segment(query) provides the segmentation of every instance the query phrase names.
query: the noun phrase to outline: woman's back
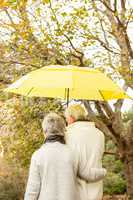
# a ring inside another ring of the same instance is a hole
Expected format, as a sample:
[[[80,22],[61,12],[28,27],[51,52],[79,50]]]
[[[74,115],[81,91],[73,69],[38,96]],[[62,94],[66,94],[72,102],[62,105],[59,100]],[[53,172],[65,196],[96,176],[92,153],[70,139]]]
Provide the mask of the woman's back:
[[[74,167],[74,160],[69,148],[65,145],[58,142],[53,142],[55,143],[48,143],[44,144],[41,148],[34,153],[32,157],[32,161],[34,166],[37,165],[37,171],[31,170],[30,175],[32,177],[35,177],[34,175],[32,176],[32,173],[37,173],[39,172],[36,179],[34,180],[31,178],[32,182],[33,183],[28,183],[29,187],[32,187],[34,181],[37,181],[40,176],[41,182],[40,191],[38,195],[38,200],[45,200],[43,199],[52,200],[74,200],[74,199],[78,200],[76,185],[76,171],[77,171]],[[31,200],[36,198],[26,197],[25,196],[25,200]],[[32,197],[35,194],[31,194]],[[28,194],[28,190],[26,193]]]

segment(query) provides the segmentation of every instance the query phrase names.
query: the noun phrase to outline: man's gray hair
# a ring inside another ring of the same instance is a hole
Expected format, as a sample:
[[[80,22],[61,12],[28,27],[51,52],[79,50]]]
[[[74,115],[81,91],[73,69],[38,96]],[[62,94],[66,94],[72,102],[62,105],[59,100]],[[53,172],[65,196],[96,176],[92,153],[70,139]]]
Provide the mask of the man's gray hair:
[[[63,135],[64,137],[65,131],[65,120],[59,115],[53,112],[48,114],[47,114],[44,119],[42,123],[42,126],[43,130],[47,136],[52,135]]]
[[[70,105],[65,111],[65,114],[66,118],[71,117],[75,117],[73,118],[77,121],[78,120],[86,120],[87,118],[87,112],[85,108],[86,107],[84,107],[79,104],[72,104],[74,105]]]

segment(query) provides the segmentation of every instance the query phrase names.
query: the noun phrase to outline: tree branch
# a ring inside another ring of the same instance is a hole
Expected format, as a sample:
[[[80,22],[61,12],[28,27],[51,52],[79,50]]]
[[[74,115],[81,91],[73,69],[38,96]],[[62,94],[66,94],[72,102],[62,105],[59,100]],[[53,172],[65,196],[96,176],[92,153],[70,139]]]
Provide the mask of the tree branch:
[[[5,11],[8,17],[13,25],[13,26],[16,31],[16,25],[13,20],[7,9],[3,10]]]
[[[106,124],[109,124],[109,119],[106,114],[103,110],[102,105],[101,107],[100,101],[94,101],[95,107],[97,110],[101,119],[103,119],[104,122],[106,122]]]
[[[108,102],[105,102],[101,101],[100,103],[101,105],[105,111],[107,115],[111,120],[112,118],[114,114],[114,113],[111,107]]]
[[[111,4],[110,0],[99,0],[102,4],[103,2],[103,4],[110,13],[111,11],[111,15],[114,15],[112,16],[116,18],[118,23],[119,23],[119,25],[123,26],[123,25],[120,19],[119,18],[117,8],[117,0],[115,0],[114,7],[115,7],[114,10],[111,8]]]
[[[121,20],[124,25],[126,20],[125,18],[126,8],[126,0],[122,0],[120,1],[121,3]]]
[[[107,102],[100,102],[101,105],[105,111],[108,116],[110,120],[108,126],[108,127],[111,132],[112,133],[114,142],[117,144],[119,143],[119,139],[123,133],[124,129],[124,128],[120,112],[114,113],[116,112],[113,112],[111,107],[110,106]]]
[[[90,105],[90,102],[86,100],[83,101],[83,102],[85,106],[85,107],[88,112],[89,119],[90,119],[95,122],[96,127],[100,130],[108,137],[113,138],[111,139],[115,140],[109,129],[105,124],[105,123],[102,122],[102,120],[99,120],[96,115],[93,111]]]
[[[110,21],[112,29],[112,34],[115,38],[120,48],[121,54],[121,65],[123,69],[127,70],[128,69],[129,71],[130,67],[130,58],[132,58],[133,60],[133,50],[127,33],[126,30],[125,24],[122,23],[117,15],[114,14],[106,8],[106,9],[105,13],[108,18],[109,22]],[[126,76],[125,80],[128,82],[129,77],[127,73]],[[107,1],[109,5],[110,7],[110,0]],[[125,76],[121,73],[121,74],[123,77]],[[114,19],[117,18],[117,21]]]
[[[131,146],[131,143],[133,147],[133,121],[132,119],[129,123],[127,131],[128,135],[127,133],[127,138],[126,139],[128,143],[130,143]]]
[[[27,66],[31,66],[36,68],[40,68],[40,66],[39,65],[35,65],[30,63],[27,63],[16,61],[11,60],[9,61],[0,60],[0,63],[5,64],[18,64]]]
[[[121,109],[124,102],[124,99],[121,99],[117,100],[118,101],[114,104],[115,110],[115,112],[119,112]],[[129,87],[125,84],[124,83],[123,89],[125,92],[128,88]]]
[[[127,21],[125,26],[127,30],[128,25],[133,14],[133,9],[132,9]]]
[[[75,51],[77,53],[82,55],[83,56],[84,56],[83,52],[77,50],[74,46],[72,42],[69,37],[65,34],[63,34],[65,38],[66,37],[69,42],[71,46]]]
[[[95,114],[92,109],[90,105],[90,102],[86,100],[83,101],[85,107],[87,110],[90,117],[91,118],[95,118],[96,117]]]
[[[63,33],[62,34],[67,40],[70,44],[72,48],[76,53],[80,54],[81,55],[76,57],[80,60],[80,66],[83,66],[84,65],[83,62],[84,53],[76,49],[71,40],[68,36],[69,35],[67,35]],[[62,32],[59,21],[58,20],[54,10],[52,7],[52,5],[51,0],[49,1],[50,3],[50,8],[56,20],[57,25],[58,29]]]
[[[114,12],[117,12],[117,0],[114,0]]]
[[[133,50],[128,36],[126,31],[125,29],[124,34],[126,43],[129,53],[130,56],[133,60]]]
[[[121,99],[117,100],[118,101],[114,104],[115,108],[115,112],[117,112],[121,111],[122,106],[124,101],[124,99]]]
[[[105,150],[104,155],[115,155],[113,156],[119,155],[115,152],[112,152],[106,151]]]
[[[126,11],[126,5],[125,7],[126,3],[126,0],[121,0],[121,6],[124,11]]]
[[[98,41],[101,45],[103,47],[108,51],[114,54],[120,55],[120,53],[116,52],[108,47],[106,44],[107,43],[105,43],[99,38],[94,36],[94,39]]]
[[[117,141],[120,142],[120,138],[122,138],[125,134],[125,129],[122,118],[121,113],[122,112],[118,111],[114,113],[112,121],[112,127],[114,131],[114,135]]]
[[[104,38],[107,45],[106,45],[110,50],[109,46],[109,43],[107,38],[106,33],[103,26],[102,20],[100,20],[101,28],[103,32]],[[109,62],[113,70],[114,69],[115,71],[115,68],[112,63],[111,54],[110,56],[110,51],[107,51]]]
[[[102,24],[103,20],[98,11],[98,8],[95,2],[92,2],[93,8],[96,12],[98,16],[99,22],[101,26],[102,31],[104,36],[105,42],[104,42],[98,37],[92,35],[94,34],[91,34],[94,38],[96,40],[100,43],[102,47],[103,47],[107,50],[109,57],[110,63],[112,64],[111,60],[111,56],[110,56],[109,52],[114,53],[120,55],[118,52],[116,52],[110,48],[110,46],[106,36],[106,31],[104,29],[103,22]]]
[[[109,4],[107,2],[109,1],[105,0],[99,0],[107,9],[113,13],[116,11],[114,10],[113,10]]]

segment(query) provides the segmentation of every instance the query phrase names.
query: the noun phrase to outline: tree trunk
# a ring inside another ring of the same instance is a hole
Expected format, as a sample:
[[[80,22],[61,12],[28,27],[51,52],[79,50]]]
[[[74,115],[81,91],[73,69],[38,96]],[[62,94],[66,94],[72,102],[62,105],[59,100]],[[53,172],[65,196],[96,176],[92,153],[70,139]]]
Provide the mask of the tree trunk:
[[[133,156],[130,157],[126,156],[124,163],[124,170],[127,186],[127,192],[129,196],[128,199],[129,199],[133,200]]]

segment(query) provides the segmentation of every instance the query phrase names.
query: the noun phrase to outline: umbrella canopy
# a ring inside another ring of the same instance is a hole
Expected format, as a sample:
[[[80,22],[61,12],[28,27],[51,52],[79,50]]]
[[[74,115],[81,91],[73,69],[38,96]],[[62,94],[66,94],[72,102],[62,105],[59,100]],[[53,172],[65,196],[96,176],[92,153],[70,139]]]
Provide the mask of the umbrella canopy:
[[[46,97],[58,98],[67,99],[78,99],[99,100],[105,100],[116,99],[129,98],[122,89],[118,87],[115,83],[104,74],[96,70],[90,69],[86,67],[80,67],[68,65],[68,66],[53,65],[51,66],[46,66],[37,70],[31,72],[21,78],[12,84],[7,88],[3,91],[11,92],[31,97],[31,96]]]

